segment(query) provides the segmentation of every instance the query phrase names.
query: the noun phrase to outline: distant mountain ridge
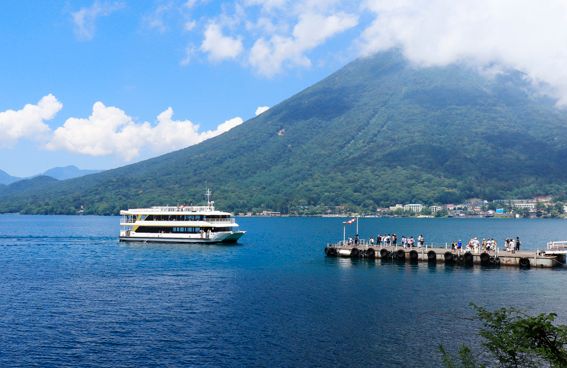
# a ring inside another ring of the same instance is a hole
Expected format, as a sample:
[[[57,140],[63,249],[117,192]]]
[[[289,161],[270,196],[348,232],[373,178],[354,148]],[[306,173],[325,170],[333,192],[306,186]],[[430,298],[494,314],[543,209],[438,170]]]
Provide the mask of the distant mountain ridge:
[[[4,171],[2,170],[0,170],[0,184],[8,185],[15,182],[19,180],[21,180],[21,178],[15,177],[10,175]]]
[[[72,164],[68,166],[60,167],[55,167],[48,170],[38,175],[30,177],[33,178],[39,176],[48,176],[55,179],[60,180],[65,180],[70,179],[101,172],[101,170],[90,170],[80,169]],[[31,178],[24,178],[12,176],[0,169],[0,184],[9,185],[18,181]]]
[[[72,164],[68,166],[51,168],[40,175],[48,176],[60,180],[65,180],[70,179],[101,172],[101,170],[92,170],[80,169]]]
[[[343,207],[368,210],[397,203],[449,203],[475,197],[491,199],[551,194],[564,197],[567,189],[567,112],[556,108],[552,101],[535,93],[522,74],[513,72],[487,78],[465,66],[453,65],[445,67],[417,68],[407,62],[399,52],[389,52],[354,61],[332,75],[226,133],[191,147],[138,163],[84,177],[44,184],[40,189],[32,188],[10,193],[0,192],[0,212],[53,213],[74,213],[84,205],[85,213],[112,214],[123,208],[149,205],[201,202],[206,184],[214,190],[216,203],[220,208],[236,211],[270,209],[284,212],[308,208]]]

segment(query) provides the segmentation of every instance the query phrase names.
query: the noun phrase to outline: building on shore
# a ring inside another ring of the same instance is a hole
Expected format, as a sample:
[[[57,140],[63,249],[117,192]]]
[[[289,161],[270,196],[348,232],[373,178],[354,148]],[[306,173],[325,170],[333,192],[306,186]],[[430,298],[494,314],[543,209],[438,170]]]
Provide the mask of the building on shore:
[[[407,204],[403,206],[403,210],[407,212],[419,213],[423,210],[424,206],[421,204]]]

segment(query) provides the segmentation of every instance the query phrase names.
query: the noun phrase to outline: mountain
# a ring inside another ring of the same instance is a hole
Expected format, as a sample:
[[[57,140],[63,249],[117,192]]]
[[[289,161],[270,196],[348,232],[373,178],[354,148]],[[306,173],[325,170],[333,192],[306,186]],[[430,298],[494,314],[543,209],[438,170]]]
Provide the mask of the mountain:
[[[40,175],[49,176],[58,180],[63,180],[70,179],[92,174],[99,173],[101,170],[84,170],[72,165],[67,166],[51,168]]]
[[[41,190],[26,189],[7,195],[4,189],[0,194],[0,212],[73,213],[83,205],[86,213],[111,214],[122,208],[160,204],[201,203],[206,185],[213,189],[218,207],[234,211],[269,209],[284,211],[321,206],[343,206],[368,209],[399,203],[450,203],[473,197],[491,199],[529,196],[539,194],[564,195],[567,189],[567,113],[556,108],[553,101],[536,93],[521,73],[513,72],[486,77],[463,65],[440,67],[418,68],[410,64],[396,51],[354,61],[332,75],[224,134],[196,145],[149,160],[93,175],[43,185]]]
[[[0,184],[8,185],[19,180],[21,180],[21,178],[15,177],[10,175],[4,171],[2,170],[0,170]]]
[[[72,165],[62,167],[55,167],[48,170],[43,173],[29,178],[25,178],[15,177],[10,175],[4,171],[0,169],[0,184],[9,185],[16,182],[26,179],[31,179],[38,176],[47,176],[59,180],[64,180],[83,176],[98,173],[102,170],[88,170],[80,169]]]
[[[45,186],[58,182],[58,180],[48,176],[40,176],[42,175],[31,178],[21,179],[15,182],[0,189],[3,196],[19,195],[17,194],[19,193],[28,191],[41,192]]]

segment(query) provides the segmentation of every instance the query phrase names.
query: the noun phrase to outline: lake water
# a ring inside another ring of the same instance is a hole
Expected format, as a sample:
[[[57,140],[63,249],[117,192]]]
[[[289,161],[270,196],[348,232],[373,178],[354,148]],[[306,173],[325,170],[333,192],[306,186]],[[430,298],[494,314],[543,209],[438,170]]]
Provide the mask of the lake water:
[[[515,306],[530,312],[557,312],[561,323],[567,323],[567,298],[562,288],[567,282],[567,270],[520,270],[513,268],[489,269],[418,265],[382,264],[378,261],[324,258],[323,246],[342,237],[341,219],[307,218],[242,218],[237,221],[247,233],[238,246],[120,244],[117,239],[119,217],[32,216],[0,215],[0,366],[39,366],[128,367],[151,366],[261,367],[394,366],[434,367],[439,365],[438,344],[455,350],[461,342],[470,344],[480,351],[476,322],[468,303],[473,302],[486,307]],[[445,243],[473,236],[503,238],[520,236],[524,249],[542,249],[548,240],[567,239],[567,220],[428,219],[360,219],[362,237],[387,232],[417,236],[423,232],[428,242]]]

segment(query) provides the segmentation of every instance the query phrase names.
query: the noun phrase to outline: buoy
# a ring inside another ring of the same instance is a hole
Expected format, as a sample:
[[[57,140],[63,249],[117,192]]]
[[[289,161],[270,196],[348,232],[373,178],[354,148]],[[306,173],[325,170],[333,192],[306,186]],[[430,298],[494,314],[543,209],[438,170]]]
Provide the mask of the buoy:
[[[437,256],[435,251],[430,251],[427,253],[428,261],[429,262],[436,262],[437,260]]]
[[[358,258],[360,256],[360,252],[359,249],[355,248],[352,248],[351,251],[351,258]]]
[[[409,253],[409,257],[411,262],[417,262],[418,260],[418,252],[415,250],[411,250]]]
[[[454,254],[448,251],[444,253],[444,260],[446,264],[449,264],[454,262]]]
[[[473,264],[473,262],[474,258],[472,254],[467,252],[467,253],[464,254],[463,259],[463,263],[468,266],[474,265]]]
[[[376,254],[374,249],[372,248],[368,248],[366,251],[366,257],[369,258],[373,258],[371,259],[375,258]]]
[[[488,253],[484,252],[480,255],[480,259],[481,265],[486,266],[490,265],[490,255]]]
[[[530,267],[530,260],[528,258],[524,257],[522,257],[521,259],[520,257],[519,264],[520,268],[525,269],[529,269]]]
[[[390,254],[390,252],[389,251],[385,249],[381,249],[380,251],[380,255],[381,259],[386,259]]]
[[[403,249],[399,249],[396,253],[396,255],[397,259],[403,261],[401,260],[405,260],[405,251]]]

